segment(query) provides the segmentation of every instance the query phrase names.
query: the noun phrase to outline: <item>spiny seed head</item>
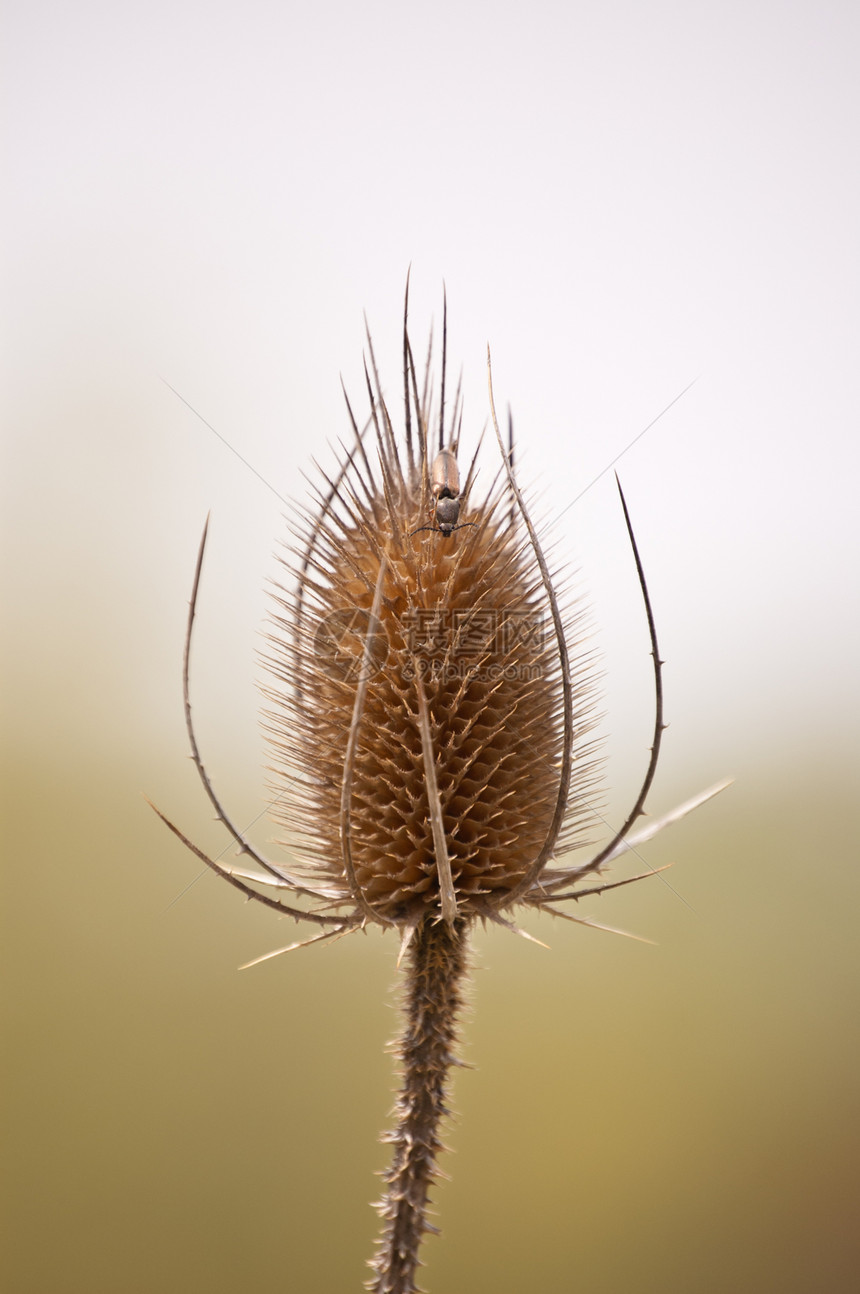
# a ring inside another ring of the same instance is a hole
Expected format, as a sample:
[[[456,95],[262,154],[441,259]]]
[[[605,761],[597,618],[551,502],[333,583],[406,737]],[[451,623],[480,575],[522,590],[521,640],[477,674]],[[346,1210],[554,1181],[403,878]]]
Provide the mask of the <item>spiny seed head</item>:
[[[406,441],[398,447],[378,382],[365,435],[354,426],[356,442],[296,534],[300,542],[283,558],[293,585],[276,586],[267,664],[272,676],[265,722],[274,756],[274,812],[309,886],[336,903],[352,903],[369,919],[410,928],[426,918],[491,916],[516,896],[551,835],[555,853],[570,847],[590,818],[596,772],[591,732],[594,695],[591,655],[582,655],[568,667],[573,696],[574,770],[562,815],[558,810],[563,758],[563,664],[546,586],[533,543],[520,516],[505,465],[483,496],[477,497],[474,460],[462,487],[456,478],[457,526],[440,530],[432,438],[447,441],[446,454],[456,455],[462,418],[458,397],[446,428],[444,404],[444,351],[439,414],[431,434],[430,381],[420,399],[406,337]],[[567,617],[566,638],[571,644],[582,637],[582,609]]]

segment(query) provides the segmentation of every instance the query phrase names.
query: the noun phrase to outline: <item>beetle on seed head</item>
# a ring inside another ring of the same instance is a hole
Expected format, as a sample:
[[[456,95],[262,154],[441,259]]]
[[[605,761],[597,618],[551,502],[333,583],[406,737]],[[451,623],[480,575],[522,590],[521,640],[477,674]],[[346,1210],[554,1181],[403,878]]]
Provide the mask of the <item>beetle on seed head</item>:
[[[430,476],[430,490],[435,502],[432,509],[436,525],[418,527],[412,534],[422,531],[434,531],[448,537],[456,530],[475,525],[475,523],[458,523],[461,505],[459,470],[456,457],[452,449],[441,448],[433,463]]]
[[[455,531],[467,526],[476,527],[474,522],[458,522],[462,504],[459,469],[456,456],[459,434],[452,429],[453,439],[449,448],[445,448],[445,391],[447,344],[447,301],[445,296],[443,307],[442,373],[439,426],[439,448],[429,473],[429,484],[431,496],[430,516],[436,524],[417,527],[411,534],[427,531],[437,532],[447,539]],[[423,443],[424,465],[424,478],[427,482],[427,446],[425,438]],[[466,484],[467,492],[471,475]]]

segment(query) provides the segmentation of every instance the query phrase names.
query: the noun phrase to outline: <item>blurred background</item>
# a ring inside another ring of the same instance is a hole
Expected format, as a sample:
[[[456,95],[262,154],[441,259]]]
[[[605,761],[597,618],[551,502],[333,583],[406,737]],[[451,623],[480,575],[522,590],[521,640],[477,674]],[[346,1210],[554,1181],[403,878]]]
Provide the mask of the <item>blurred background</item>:
[[[421,350],[447,284],[450,358],[464,371],[466,445],[473,445],[487,417],[485,352],[491,342],[497,404],[514,408],[521,477],[590,604],[606,671],[607,821],[620,821],[646,765],[652,702],[646,629],[611,471],[621,473],[647,572],[666,666],[667,746],[648,807],[660,813],[728,774],[736,785],[642,852],[669,876],[610,894],[581,910],[656,942],[654,947],[548,919],[524,919],[551,951],[496,933],[476,935],[473,995],[446,1161],[423,1283],[429,1291],[841,1291],[855,1288],[858,1239],[858,704],[857,493],[858,448],[858,10],[849,4],[466,4],[118,3],[11,1],[5,6],[4,748],[5,1285],[19,1294],[358,1290],[370,1254],[393,1077],[384,1046],[395,1030],[395,941],[376,934],[290,955],[238,974],[235,967],[296,934],[207,875],[145,806],[144,792],[207,850],[225,847],[188,758],[181,703],[181,642],[203,518],[212,513],[193,674],[194,704],[207,766],[237,820],[251,824],[266,804],[256,656],[285,515],[347,425],[339,376],[361,407],[365,310],[392,408],[400,390],[399,324],[408,265],[415,349]],[[264,818],[254,837],[274,853]]]

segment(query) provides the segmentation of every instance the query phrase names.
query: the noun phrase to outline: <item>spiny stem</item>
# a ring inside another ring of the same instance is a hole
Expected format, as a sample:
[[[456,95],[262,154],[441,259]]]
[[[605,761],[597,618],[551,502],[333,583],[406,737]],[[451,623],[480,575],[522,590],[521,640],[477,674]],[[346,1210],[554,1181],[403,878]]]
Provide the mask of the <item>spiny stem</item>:
[[[385,1176],[387,1191],[377,1207],[385,1223],[372,1266],[376,1274],[366,1287],[375,1294],[414,1294],[419,1288],[415,1283],[419,1249],[424,1232],[435,1229],[426,1220],[429,1190],[435,1178],[437,1153],[444,1148],[439,1138],[440,1119],[449,1112],[444,1102],[449,1069],[456,1061],[457,1016],[462,1002],[462,983],[468,967],[468,939],[465,922],[446,923],[425,919],[415,932],[409,950],[404,1007],[404,1027],[396,1049],[402,1065],[402,1082],[396,1105],[397,1127],[383,1138],[394,1145],[392,1164]]]

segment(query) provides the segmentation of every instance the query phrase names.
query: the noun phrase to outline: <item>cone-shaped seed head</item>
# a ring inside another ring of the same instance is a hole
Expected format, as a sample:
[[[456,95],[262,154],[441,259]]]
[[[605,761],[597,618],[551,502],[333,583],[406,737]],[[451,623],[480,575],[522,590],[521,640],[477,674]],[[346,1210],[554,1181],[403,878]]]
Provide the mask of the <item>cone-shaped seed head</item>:
[[[501,907],[543,848],[556,810],[562,751],[562,690],[558,646],[538,565],[524,527],[512,520],[511,497],[503,474],[482,500],[462,498],[458,529],[445,536],[438,530],[426,450],[426,410],[417,411],[423,432],[416,455],[395,449],[386,410],[380,405],[375,442],[367,452],[357,445],[316,516],[310,517],[287,565],[298,583],[294,592],[278,589],[268,665],[274,676],[266,725],[277,761],[275,812],[311,883],[387,923],[410,924],[440,913],[439,818],[459,917],[473,917]],[[569,845],[589,817],[596,766],[587,736],[592,714],[591,658],[573,658],[575,774],[558,848]],[[349,833],[352,877],[344,856],[344,830]],[[568,641],[576,638],[577,616],[568,624]],[[438,795],[434,839],[433,791]],[[354,756],[347,759],[352,731]]]

